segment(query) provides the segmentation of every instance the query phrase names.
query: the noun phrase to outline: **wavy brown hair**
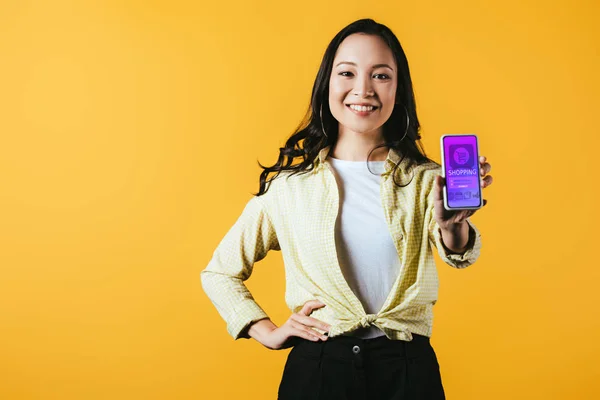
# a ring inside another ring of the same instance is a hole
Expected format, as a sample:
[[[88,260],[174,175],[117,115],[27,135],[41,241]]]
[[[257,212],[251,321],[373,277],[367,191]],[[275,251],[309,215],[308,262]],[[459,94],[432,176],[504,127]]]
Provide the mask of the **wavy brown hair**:
[[[374,150],[380,147],[386,147],[396,149],[403,158],[407,157],[410,161],[409,165],[435,162],[428,158],[420,141],[420,126],[417,116],[412,82],[407,59],[399,40],[388,27],[371,19],[360,19],[343,28],[330,42],[325,52],[313,86],[310,105],[305,116],[299,126],[282,147],[277,162],[269,168],[258,162],[261,168],[259,192],[254,195],[259,196],[267,192],[271,181],[283,171],[293,171],[288,176],[310,172],[314,167],[314,161],[320,150],[329,145],[335,145],[338,134],[338,123],[330,112],[328,99],[330,78],[334,57],[339,46],[347,36],[357,33],[376,35],[382,38],[392,51],[398,68],[398,82],[396,94],[396,104],[390,117],[383,125],[384,142],[370,150],[366,163]],[[399,186],[407,186],[412,180],[405,185],[398,184],[395,179],[398,163],[394,168],[392,175]],[[277,173],[268,180],[267,176],[273,172]],[[303,159],[298,163],[292,165],[295,159]],[[329,134],[324,136],[323,129]],[[320,115],[322,106],[322,120]]]

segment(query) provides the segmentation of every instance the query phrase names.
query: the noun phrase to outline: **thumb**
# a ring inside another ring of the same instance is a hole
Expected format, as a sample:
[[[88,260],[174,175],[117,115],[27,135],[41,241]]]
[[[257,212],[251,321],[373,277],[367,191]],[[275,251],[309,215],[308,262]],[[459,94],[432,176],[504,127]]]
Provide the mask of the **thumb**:
[[[305,303],[301,311],[302,314],[306,315],[310,315],[313,309],[318,308],[325,306],[326,305],[318,300],[310,300]]]

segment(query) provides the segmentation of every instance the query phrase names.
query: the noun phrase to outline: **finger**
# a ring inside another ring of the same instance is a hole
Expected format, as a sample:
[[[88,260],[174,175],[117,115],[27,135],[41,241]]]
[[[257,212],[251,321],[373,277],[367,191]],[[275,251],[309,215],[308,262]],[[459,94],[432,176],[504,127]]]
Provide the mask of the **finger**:
[[[484,207],[487,203],[487,200],[485,199],[483,199],[483,205]]]
[[[326,305],[318,300],[310,300],[304,304],[302,309],[299,313],[306,315],[310,315],[314,309],[322,307]]]
[[[491,171],[491,164],[487,163],[484,163],[480,169],[480,173],[483,177]]]
[[[290,329],[290,336],[294,336],[302,338],[313,341],[318,341],[319,337],[303,329],[298,327],[292,326]]]
[[[296,336],[302,337],[309,340],[318,341],[319,339],[326,340],[327,336],[323,335],[316,331],[312,329],[301,324],[292,324],[290,326],[292,330],[292,334]]]
[[[485,156],[481,156],[479,157],[479,161],[481,164],[485,163],[486,159],[486,157]]]
[[[301,324],[306,326],[318,328],[326,331],[330,329],[332,327],[331,326],[322,321],[319,320],[315,318],[299,314],[292,314],[291,318]]]
[[[481,187],[483,188],[487,187],[491,185],[493,181],[493,177],[491,175],[487,175],[489,176],[484,177],[481,182]]]

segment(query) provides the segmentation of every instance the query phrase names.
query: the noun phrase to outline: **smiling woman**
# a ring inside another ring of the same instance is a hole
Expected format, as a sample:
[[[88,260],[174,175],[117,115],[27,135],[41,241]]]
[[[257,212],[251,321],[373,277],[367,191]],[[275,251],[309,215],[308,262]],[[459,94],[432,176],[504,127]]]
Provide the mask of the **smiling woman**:
[[[418,399],[437,400],[445,398],[437,356],[430,342],[434,306],[438,296],[438,278],[432,248],[436,247],[441,258],[453,268],[464,268],[474,263],[480,254],[481,234],[463,214],[443,214],[439,203],[440,165],[427,158],[419,143],[419,126],[407,59],[398,40],[389,28],[370,19],[363,19],[350,24],[337,34],[327,48],[313,87],[311,107],[305,121],[287,141],[276,163],[261,173],[259,192],[250,200],[237,221],[218,246],[208,266],[201,274],[203,287],[227,324],[230,335],[235,338],[253,338],[269,349],[292,348],[285,365],[279,388],[279,399]],[[286,270],[286,301],[292,314],[279,328],[257,303],[243,282],[251,275],[254,263],[264,258],[270,250],[282,251]],[[490,170],[487,162],[481,169],[483,174]],[[267,181],[270,172],[277,173]]]
[[[340,31],[327,47],[313,86],[310,107],[301,124],[281,149],[278,162],[269,167],[261,166],[264,170],[260,176],[259,196],[265,193],[272,178],[267,179],[272,172],[277,176],[284,171],[303,174],[312,170],[314,159],[323,148],[334,144],[332,156],[352,160],[384,160],[392,148],[412,165],[434,162],[426,156],[420,141],[420,128],[407,58],[399,41],[389,28],[370,19],[362,19],[354,22]],[[292,165],[295,158],[302,158],[302,162]],[[359,146],[347,145],[360,142]],[[370,111],[367,106],[374,106]]]

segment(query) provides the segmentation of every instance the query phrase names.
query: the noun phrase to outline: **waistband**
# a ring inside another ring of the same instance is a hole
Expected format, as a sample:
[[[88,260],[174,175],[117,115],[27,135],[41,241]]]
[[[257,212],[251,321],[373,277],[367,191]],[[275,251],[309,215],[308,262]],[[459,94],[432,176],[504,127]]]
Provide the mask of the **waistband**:
[[[412,333],[413,341],[395,340],[388,339],[385,335],[374,338],[363,339],[363,338],[348,336],[338,336],[322,341],[316,342],[302,338],[297,343],[293,348],[292,352],[297,353],[301,353],[303,357],[319,359],[323,355],[329,357],[350,361],[354,360],[358,357],[378,358],[397,357],[415,358],[431,353],[430,337]]]

